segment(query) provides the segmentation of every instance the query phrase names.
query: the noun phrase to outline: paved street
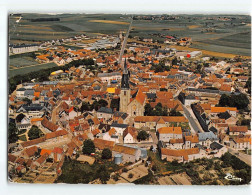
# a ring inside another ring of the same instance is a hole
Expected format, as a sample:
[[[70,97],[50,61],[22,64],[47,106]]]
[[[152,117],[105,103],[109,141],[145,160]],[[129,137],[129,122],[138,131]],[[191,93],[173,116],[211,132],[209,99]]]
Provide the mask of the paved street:
[[[249,155],[242,153],[237,150],[236,150],[229,148],[228,149],[229,152],[237,157],[244,162],[250,166],[251,166],[251,155]]]
[[[192,110],[190,109],[192,108],[187,108],[187,107],[183,105],[182,104],[185,115],[189,121],[190,125],[194,132],[195,131],[196,133],[203,132],[204,132],[195,116]]]

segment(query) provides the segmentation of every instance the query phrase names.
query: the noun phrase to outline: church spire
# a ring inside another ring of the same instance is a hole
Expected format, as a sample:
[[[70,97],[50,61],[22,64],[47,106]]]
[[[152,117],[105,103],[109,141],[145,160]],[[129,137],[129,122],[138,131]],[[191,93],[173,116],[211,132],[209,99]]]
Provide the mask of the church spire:
[[[121,83],[121,88],[124,89],[129,89],[129,73],[127,68],[126,59],[125,57],[125,59],[124,67]]]

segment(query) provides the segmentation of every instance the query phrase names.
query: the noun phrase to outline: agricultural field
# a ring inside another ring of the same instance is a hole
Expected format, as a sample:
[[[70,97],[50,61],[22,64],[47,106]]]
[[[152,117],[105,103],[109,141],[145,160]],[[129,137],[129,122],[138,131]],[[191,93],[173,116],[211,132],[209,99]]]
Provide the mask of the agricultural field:
[[[234,19],[228,21],[214,20],[210,17],[218,17],[215,15],[208,15],[207,17],[203,15],[177,15],[174,20],[134,20],[132,25],[131,36],[137,36],[141,37],[152,38],[155,40],[164,40],[164,38],[154,34],[173,35],[181,37],[191,37],[193,41],[192,48],[214,52],[227,53],[237,55],[241,55],[250,56],[251,34],[251,20],[250,16],[231,15]],[[38,14],[22,14],[22,18],[19,23],[15,23],[19,16],[11,15],[9,19],[9,29],[10,43],[15,43],[20,42],[29,43],[42,42],[48,40],[64,38],[84,33],[90,36],[94,36],[98,33],[103,34],[119,34],[120,30],[125,31],[128,27],[130,20],[130,15],[114,14],[60,14],[56,15]],[[35,18],[59,18],[60,21],[31,21]]]
[[[36,65],[39,64],[35,59],[33,56],[35,56],[35,54],[31,52],[32,53],[19,54],[13,55],[9,57],[9,65],[10,69],[18,68],[32,65]]]
[[[58,65],[54,63],[45,63],[47,64],[42,64],[32,65],[28,66],[15,69],[9,69],[8,76],[10,78],[17,75],[23,75],[27,73],[40,70],[50,68],[55,67]]]

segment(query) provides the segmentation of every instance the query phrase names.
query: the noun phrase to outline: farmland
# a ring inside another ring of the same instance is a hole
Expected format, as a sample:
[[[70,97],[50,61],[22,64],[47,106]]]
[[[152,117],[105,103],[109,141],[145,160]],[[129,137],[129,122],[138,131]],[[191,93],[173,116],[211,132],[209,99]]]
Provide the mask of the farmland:
[[[131,36],[148,37],[152,38],[155,40],[164,40],[164,38],[155,35],[153,34],[174,35],[181,37],[191,37],[193,41],[192,48],[214,52],[226,53],[230,54],[250,56],[251,35],[250,16],[230,15],[234,18],[229,21],[214,20],[210,17],[219,17],[215,15],[208,15],[207,19],[204,15],[178,15],[175,20],[134,20],[130,34]],[[91,36],[97,35],[97,33],[106,34],[118,34],[121,30],[125,31],[127,28],[130,21],[130,15],[114,14],[61,14],[57,15],[35,14],[22,14],[22,19],[19,24],[14,23],[18,17],[10,16],[9,29],[10,43],[15,43],[20,42],[29,43],[42,42],[48,40],[64,38],[84,33]],[[34,18],[59,18],[61,21],[30,21]],[[209,29],[214,29],[213,31],[209,31]]]
[[[44,64],[37,64],[24,67],[23,67],[16,69],[10,69],[9,72],[8,77],[10,78],[17,75],[23,75],[27,73],[40,70],[50,68],[57,66],[55,63],[48,63]]]

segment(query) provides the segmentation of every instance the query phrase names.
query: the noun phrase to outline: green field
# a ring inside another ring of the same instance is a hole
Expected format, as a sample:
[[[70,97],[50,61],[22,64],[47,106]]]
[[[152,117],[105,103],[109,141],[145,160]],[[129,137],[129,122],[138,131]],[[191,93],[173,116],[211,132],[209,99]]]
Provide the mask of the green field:
[[[8,77],[10,78],[17,75],[23,75],[30,72],[37,71],[43,69],[51,68],[57,66],[55,63],[49,63],[45,64],[41,64],[40,66],[40,64],[37,66],[25,67],[17,69],[11,69],[10,68],[9,73]]]
[[[29,55],[25,54],[17,54],[19,55],[14,55],[10,56],[9,61],[9,66],[12,67],[12,66],[17,67],[22,67],[26,66],[39,64],[34,58]]]

